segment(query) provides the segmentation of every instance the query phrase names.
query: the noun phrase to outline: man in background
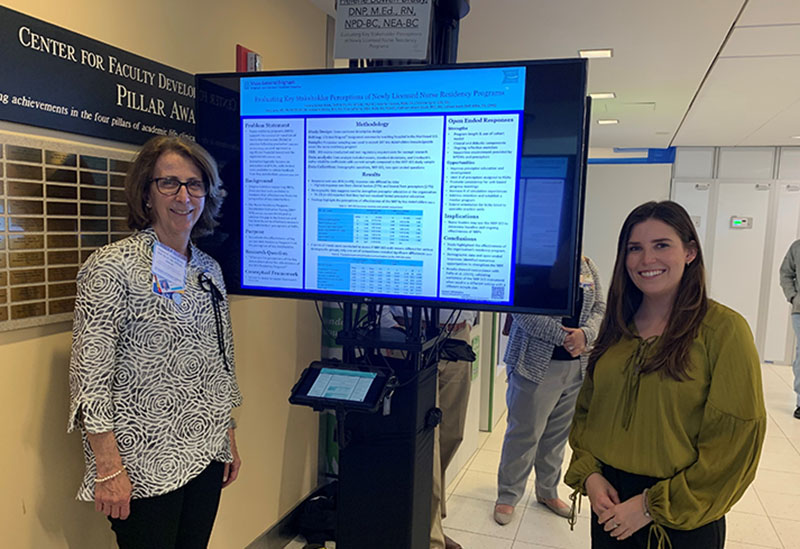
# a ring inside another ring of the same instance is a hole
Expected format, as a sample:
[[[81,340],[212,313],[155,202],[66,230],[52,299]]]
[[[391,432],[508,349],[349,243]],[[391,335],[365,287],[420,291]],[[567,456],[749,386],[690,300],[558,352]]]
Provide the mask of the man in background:
[[[797,274],[797,268],[800,261],[800,240],[796,240],[789,248],[780,267],[780,284],[787,299],[792,306],[791,318],[796,340],[795,356],[793,361],[794,389],[796,396],[796,407],[793,415],[796,419],[800,419],[800,297],[798,297],[800,283]]]

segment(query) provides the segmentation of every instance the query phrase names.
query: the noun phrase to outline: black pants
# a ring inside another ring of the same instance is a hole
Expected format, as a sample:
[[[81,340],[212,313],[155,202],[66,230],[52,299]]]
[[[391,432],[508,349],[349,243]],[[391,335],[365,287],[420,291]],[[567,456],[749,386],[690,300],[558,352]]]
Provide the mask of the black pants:
[[[723,549],[726,535],[725,519],[723,517],[713,522],[692,530],[678,530],[664,527],[670,539],[673,549]],[[648,535],[650,531],[650,523],[625,540],[619,542],[603,529],[603,525],[598,524],[598,517],[592,511],[591,527],[592,549],[646,549],[648,544]],[[602,472],[604,476],[618,492],[620,501],[624,501],[642,492],[660,480],[656,478],[632,474],[604,465]]]
[[[124,520],[109,518],[120,549],[203,549],[207,547],[218,508],[220,497],[224,464],[219,462],[212,462],[202,473],[177,490],[160,496],[131,500],[129,517]]]

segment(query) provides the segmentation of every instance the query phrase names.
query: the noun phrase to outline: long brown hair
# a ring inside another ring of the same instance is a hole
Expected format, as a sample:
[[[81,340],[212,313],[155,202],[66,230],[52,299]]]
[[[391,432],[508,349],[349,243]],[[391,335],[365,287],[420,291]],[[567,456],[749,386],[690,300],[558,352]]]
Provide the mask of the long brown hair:
[[[672,201],[653,202],[638,205],[627,217],[620,232],[615,265],[608,296],[606,313],[589,359],[589,372],[592,373],[599,358],[624,336],[634,337],[630,324],[643,299],[643,295],[630,278],[626,266],[627,245],[634,226],[649,219],[659,220],[673,228],[686,248],[694,248],[697,256],[685,268],[667,324],[658,344],[657,351],[642,368],[643,374],[657,371],[678,381],[689,379],[689,350],[708,308],[704,264],[698,236],[691,218],[683,207]]]

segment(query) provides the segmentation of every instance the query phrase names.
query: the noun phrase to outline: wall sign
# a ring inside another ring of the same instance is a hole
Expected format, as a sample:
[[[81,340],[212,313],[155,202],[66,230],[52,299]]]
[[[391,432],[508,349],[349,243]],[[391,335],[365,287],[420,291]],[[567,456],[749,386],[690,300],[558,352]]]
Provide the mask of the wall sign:
[[[408,59],[427,60],[432,6],[432,0],[338,0],[334,49],[336,58],[363,59]]]
[[[147,59],[9,9],[0,5],[0,120],[4,120],[122,142],[141,144],[154,135],[194,135],[195,116],[194,111],[195,89],[193,75]]]

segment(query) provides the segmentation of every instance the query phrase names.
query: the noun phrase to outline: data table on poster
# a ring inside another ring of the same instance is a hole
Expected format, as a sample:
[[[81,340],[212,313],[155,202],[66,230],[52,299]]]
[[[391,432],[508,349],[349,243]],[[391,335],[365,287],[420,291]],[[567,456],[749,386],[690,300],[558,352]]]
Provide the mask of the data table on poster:
[[[355,263],[351,265],[351,290],[356,292],[373,293],[396,293],[412,295],[418,294],[422,289],[422,267],[394,264]]]
[[[422,282],[423,265],[422,261],[367,258],[337,257],[320,257],[317,278],[317,284],[320,289],[331,290],[347,290],[360,293],[409,293],[422,293]]]
[[[357,212],[353,217],[354,242],[364,244],[420,244],[422,240],[422,211],[400,212],[381,210]]]
[[[317,215],[317,222],[318,240],[330,242],[347,242],[359,244],[392,245],[421,244],[423,232],[422,211],[416,210],[385,210],[338,208],[319,208]]]

